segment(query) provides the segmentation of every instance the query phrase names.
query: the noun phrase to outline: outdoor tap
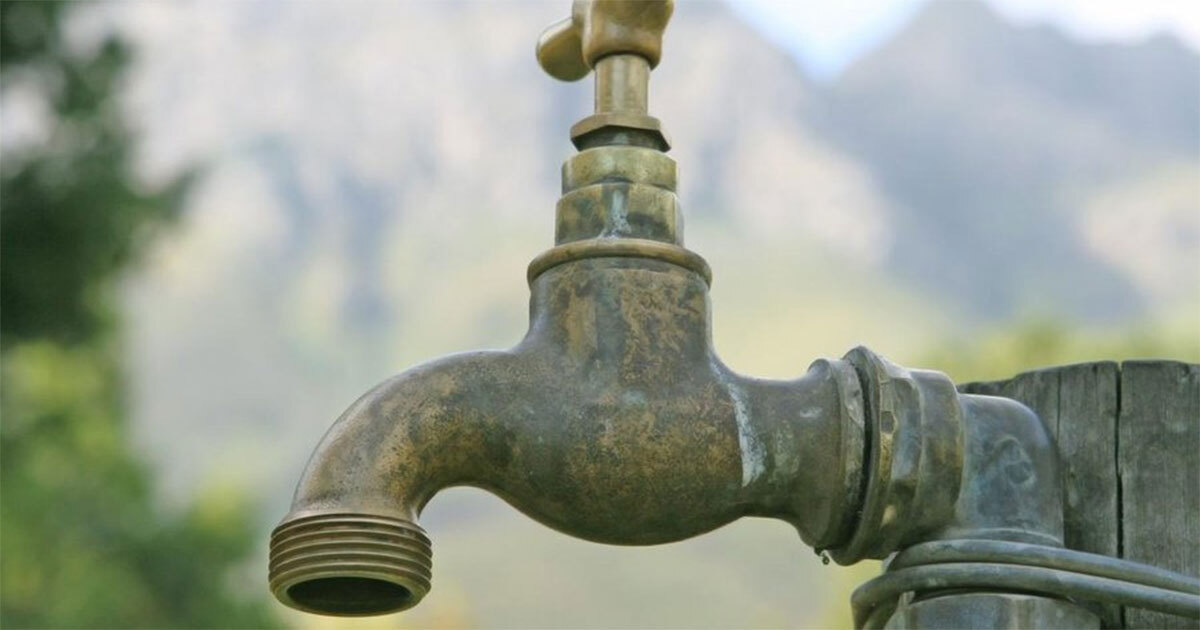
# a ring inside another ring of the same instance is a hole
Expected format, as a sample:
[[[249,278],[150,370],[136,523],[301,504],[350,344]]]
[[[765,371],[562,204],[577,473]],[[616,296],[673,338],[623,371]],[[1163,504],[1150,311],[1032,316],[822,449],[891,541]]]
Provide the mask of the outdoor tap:
[[[764,380],[739,375],[724,365],[711,347],[710,271],[704,259],[685,247],[669,138],[647,109],[648,77],[658,62],[672,1],[575,1],[571,18],[549,29],[538,43],[538,60],[551,76],[571,81],[596,72],[595,113],[571,127],[577,152],[563,165],[554,246],[529,264],[530,323],[526,337],[510,350],[462,353],[410,369],[370,390],[338,419],[316,449],[297,488],[290,512],[271,535],[269,584],[278,600],[300,610],[335,615],[372,615],[404,610],[417,604],[431,587],[431,544],[417,520],[428,501],[444,487],[472,486],[491,491],[530,517],[571,536],[612,544],[645,545],[682,540],[746,516],[775,517],[793,525],[804,542],[844,563],[885,555],[955,523],[964,479],[964,424],[987,405],[967,404],[941,373],[904,370],[859,347],[842,359],[817,361],[797,380]]]

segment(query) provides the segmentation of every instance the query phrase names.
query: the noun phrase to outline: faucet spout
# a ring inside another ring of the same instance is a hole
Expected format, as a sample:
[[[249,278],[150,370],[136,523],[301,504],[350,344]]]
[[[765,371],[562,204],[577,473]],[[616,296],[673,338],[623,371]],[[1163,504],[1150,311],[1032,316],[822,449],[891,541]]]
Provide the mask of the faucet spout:
[[[864,440],[860,389],[853,367],[845,361],[819,361],[799,380],[773,381],[743,377],[726,368],[711,349],[707,283],[700,273],[666,262],[645,258],[597,257],[555,265],[536,277],[531,286],[531,328],[512,350],[458,354],[413,369],[382,383],[353,404],[333,426],[314,454],[296,492],[292,509],[272,537],[271,586],[280,601],[307,611],[341,615],[378,614],[414,606],[430,588],[431,546],[417,522],[424,505],[442,488],[464,485],[487,489],[539,522],[574,536],[599,542],[640,545],[674,541],[700,534],[743,516],[777,517],[793,524],[805,541],[820,548],[837,545],[857,505]]]

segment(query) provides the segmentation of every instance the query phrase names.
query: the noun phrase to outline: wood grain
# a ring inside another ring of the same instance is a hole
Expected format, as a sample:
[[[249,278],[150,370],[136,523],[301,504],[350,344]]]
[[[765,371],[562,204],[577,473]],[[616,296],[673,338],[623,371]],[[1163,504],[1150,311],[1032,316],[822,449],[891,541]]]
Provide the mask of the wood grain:
[[[1200,577],[1200,365],[1163,361],[1127,361],[1121,365],[1121,391],[1117,458],[1121,481],[1122,539],[1123,557]],[[1125,612],[1126,626],[1132,628],[1197,628],[1200,621],[1129,608]]]

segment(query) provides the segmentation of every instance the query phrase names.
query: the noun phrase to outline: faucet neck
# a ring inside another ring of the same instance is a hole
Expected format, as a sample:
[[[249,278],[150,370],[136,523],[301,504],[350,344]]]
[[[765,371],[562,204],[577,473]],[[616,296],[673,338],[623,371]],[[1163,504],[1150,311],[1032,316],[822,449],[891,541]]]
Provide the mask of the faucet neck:
[[[637,114],[644,115],[648,113],[648,88],[651,69],[649,63],[645,58],[635,54],[613,54],[599,60],[595,67],[595,113],[600,114],[612,113]]]
[[[613,54],[596,61],[595,69],[594,113],[575,124],[571,129],[571,140],[579,150],[598,147],[628,145],[664,152],[670,149],[670,141],[659,120],[648,114],[648,90],[651,67],[647,59],[637,54]]]
[[[587,380],[602,388],[619,385],[644,389],[662,386],[665,379],[707,379],[711,356],[711,321],[707,283],[695,274],[681,273],[677,266],[660,261],[641,258],[595,257],[551,269],[531,283],[530,326],[526,343],[549,350],[565,371],[586,370]],[[656,366],[652,371],[642,371],[641,366]]]

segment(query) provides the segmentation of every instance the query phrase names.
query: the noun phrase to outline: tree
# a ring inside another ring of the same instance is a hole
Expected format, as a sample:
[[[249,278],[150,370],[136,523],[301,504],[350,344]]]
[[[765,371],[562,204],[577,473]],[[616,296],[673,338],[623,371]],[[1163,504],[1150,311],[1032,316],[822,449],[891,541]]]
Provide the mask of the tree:
[[[64,39],[63,22],[74,5],[66,2],[0,2],[0,90],[22,89],[43,99],[51,115],[44,141],[21,147],[6,147],[0,169],[0,572],[0,627],[263,627],[276,625],[261,597],[239,594],[232,577],[253,547],[254,520],[245,498],[227,493],[199,500],[181,512],[166,512],[156,504],[152,473],[130,447],[125,419],[120,316],[114,284],[144,249],[151,236],[178,214],[188,176],[158,191],[139,187],[130,165],[130,136],[114,96],[131,53],[114,37],[90,52],[73,51]]]

